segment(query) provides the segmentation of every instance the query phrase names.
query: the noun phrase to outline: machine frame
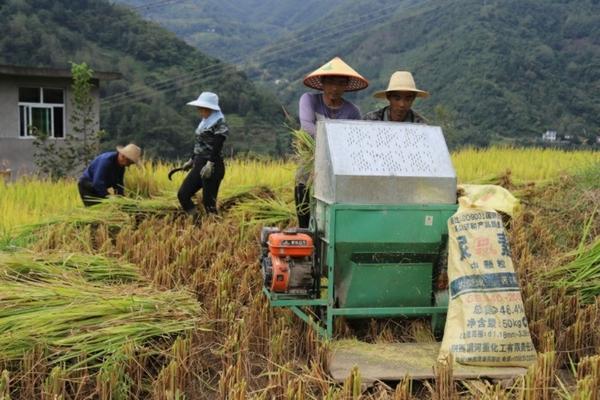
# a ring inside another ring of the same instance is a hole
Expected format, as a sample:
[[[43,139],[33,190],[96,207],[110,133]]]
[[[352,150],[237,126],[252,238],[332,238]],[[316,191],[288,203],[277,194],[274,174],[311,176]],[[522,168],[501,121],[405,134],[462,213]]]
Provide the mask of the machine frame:
[[[333,338],[334,319],[341,316],[375,318],[413,317],[431,316],[433,328],[442,329],[447,311],[447,300],[437,300],[434,291],[432,281],[431,292],[431,306],[366,307],[339,307],[336,303],[336,294],[335,290],[336,274],[334,266],[336,265],[335,237],[336,217],[339,211],[392,211],[396,210],[405,211],[419,211],[437,213],[441,218],[441,225],[442,233],[447,233],[446,221],[458,209],[456,204],[440,204],[418,205],[411,204],[397,205],[380,205],[330,204],[321,200],[314,200],[327,208],[329,217],[326,221],[325,233],[316,230],[313,223],[313,232],[316,231],[315,241],[316,252],[315,257],[315,264],[318,270],[325,266],[326,271],[317,271],[327,277],[327,294],[325,298],[301,298],[297,296],[279,293],[273,293],[263,286],[263,291],[269,300],[272,307],[284,307],[288,308],[304,321],[316,330],[318,334],[327,339]],[[305,311],[305,307],[315,308],[324,313],[324,318],[320,320],[312,317],[311,313]],[[321,260],[320,247],[322,242],[326,247],[325,260]],[[315,292],[320,294],[320,287],[317,285]]]

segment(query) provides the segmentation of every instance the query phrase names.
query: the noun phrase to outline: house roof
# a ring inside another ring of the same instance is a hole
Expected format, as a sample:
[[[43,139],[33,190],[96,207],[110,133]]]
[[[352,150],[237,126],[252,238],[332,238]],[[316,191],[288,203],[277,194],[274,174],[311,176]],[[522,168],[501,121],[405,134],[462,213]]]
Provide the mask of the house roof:
[[[68,78],[72,78],[71,69],[44,68],[20,66],[0,64],[0,75],[22,76],[43,77]],[[93,75],[93,79],[108,81],[109,80],[117,80],[123,78],[122,74],[117,72],[112,72],[94,71]]]

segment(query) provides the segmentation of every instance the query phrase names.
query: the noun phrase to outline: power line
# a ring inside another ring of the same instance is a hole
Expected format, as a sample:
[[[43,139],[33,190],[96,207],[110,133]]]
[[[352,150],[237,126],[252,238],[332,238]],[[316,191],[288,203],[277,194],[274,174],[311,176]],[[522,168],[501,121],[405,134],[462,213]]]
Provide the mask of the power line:
[[[174,89],[177,84],[192,83],[207,78],[212,78],[218,72],[223,72],[232,67],[235,71],[235,66],[224,64],[217,64],[202,68],[198,70],[193,70],[185,74],[170,78],[153,84],[149,89],[157,89],[158,93],[153,93],[149,96],[154,96],[159,93],[166,92]],[[336,36],[351,29],[351,34],[355,35],[362,32],[355,29],[362,26],[388,16],[385,12],[397,6],[390,6],[377,10],[383,13],[369,16],[358,24],[348,24],[347,20],[344,24],[334,25],[336,28],[342,26],[342,29],[324,29],[320,31],[327,34],[321,36],[317,35],[308,40],[303,42],[303,44],[310,43],[331,36]],[[271,55],[261,64],[265,65],[270,62],[277,60],[279,55],[284,55],[288,52],[287,57],[292,55],[310,50],[318,49],[329,46],[329,44],[323,44],[307,48],[296,48],[291,50],[287,47],[281,48],[276,47],[284,45],[281,43],[272,48],[268,48],[263,51],[262,56]],[[134,91],[126,93],[119,93],[102,99],[103,102],[110,101],[114,103],[107,107],[112,108],[126,104],[131,101],[135,101],[148,96],[143,93],[149,88],[141,88]],[[297,35],[298,36],[285,40],[288,42],[300,42],[303,36]],[[253,60],[248,60],[245,64],[248,66]],[[309,32],[310,37],[316,34],[314,32]],[[204,72],[204,75],[199,75]]]
[[[153,8],[179,3],[188,1],[190,0],[163,0],[161,1],[157,1],[153,3],[141,5],[139,6],[129,6],[130,9],[135,10],[139,10],[143,9],[147,10]]]
[[[316,32],[309,32],[306,34],[312,38],[305,40],[301,35],[297,35],[282,42],[275,46],[263,50],[259,57],[264,57],[269,55],[274,56],[285,51],[289,50],[287,45],[292,43],[301,42],[304,44],[321,40],[325,37],[337,35],[346,30],[355,28],[366,24],[387,16],[385,12],[397,6],[391,6],[379,9],[381,15],[370,16],[359,24],[355,25],[353,20],[344,22]],[[173,77],[157,82],[150,86],[160,88],[163,84],[167,84],[173,82],[185,80],[189,80],[189,76],[193,74],[199,74],[203,72],[208,72],[213,69],[218,69],[220,65],[216,64],[199,69],[190,71],[185,74]],[[130,95],[145,91],[145,87],[135,91],[126,93],[120,93],[104,98],[103,101],[110,101],[118,99],[121,97],[131,97]],[[241,57],[237,60],[233,60],[232,63],[238,63],[244,60]],[[269,62],[277,59],[272,57]],[[318,35],[318,33],[325,33],[325,35]],[[346,29],[337,29],[342,26]],[[254,60],[250,60],[245,63],[247,64]],[[298,51],[305,51],[310,49],[304,49]],[[283,47],[281,50],[276,47]],[[361,20],[360,16],[357,20]],[[262,64],[266,64],[263,60]],[[358,32],[351,32],[355,34]]]
[[[219,68],[221,64],[214,64],[209,66],[201,68],[197,70],[193,70],[183,75],[173,77],[157,82],[150,86],[156,85],[158,87],[169,82],[174,82],[183,79],[191,74],[197,74],[210,71],[210,70]],[[127,93],[125,92],[106,97],[101,101],[110,101],[118,99],[121,97],[128,97],[129,94],[134,94],[135,91]],[[288,48],[286,47],[283,49],[277,49],[277,45],[272,47],[262,50],[262,56],[268,55],[270,53],[275,54]],[[278,46],[282,47],[293,42],[301,41],[302,36],[296,36],[279,43]],[[329,30],[330,34],[339,34],[340,32],[335,30],[335,28],[348,23],[345,22],[326,29],[325,29],[320,32],[326,32]],[[231,61],[234,64],[239,63],[243,61],[242,56],[236,60]],[[308,42],[322,39],[322,37],[314,37]],[[312,36],[316,33],[310,31],[308,35]],[[141,92],[146,89],[142,88],[137,90]],[[304,40],[304,44],[308,43]],[[245,63],[251,62],[250,60]]]

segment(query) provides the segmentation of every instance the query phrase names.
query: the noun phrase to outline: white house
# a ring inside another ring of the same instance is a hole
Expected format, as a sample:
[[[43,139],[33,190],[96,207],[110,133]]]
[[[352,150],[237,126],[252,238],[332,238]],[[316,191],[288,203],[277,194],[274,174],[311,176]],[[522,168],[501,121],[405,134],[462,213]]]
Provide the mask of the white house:
[[[72,76],[70,69],[37,68],[7,65],[0,65],[0,170],[12,170],[13,174],[20,175],[36,171],[33,156],[34,151],[32,127],[47,133],[50,139],[61,142],[67,134],[74,134],[70,122],[72,92],[71,91]],[[113,80],[122,78],[122,74],[111,72],[95,72],[92,81],[93,87],[92,94],[95,100],[93,111],[95,115],[95,123],[99,129],[99,80]]]
[[[551,142],[555,142],[558,140],[557,131],[555,130],[547,130],[542,136],[542,140],[544,141]]]

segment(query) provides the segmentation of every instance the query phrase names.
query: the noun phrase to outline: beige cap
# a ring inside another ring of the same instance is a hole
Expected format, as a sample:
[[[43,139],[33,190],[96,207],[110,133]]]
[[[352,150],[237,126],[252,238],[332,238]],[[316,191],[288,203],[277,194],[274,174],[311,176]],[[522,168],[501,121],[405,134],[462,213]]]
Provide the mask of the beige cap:
[[[320,79],[325,76],[341,76],[349,78],[345,91],[357,91],[368,87],[368,81],[353,69],[340,58],[339,57],[335,57],[327,63],[322,66],[305,77],[303,83],[308,87],[319,90],[324,90]]]
[[[374,94],[373,97],[378,98],[386,98],[386,93],[394,91],[402,91],[415,92],[417,97],[428,97],[429,93],[425,91],[417,89],[414,79],[411,73],[407,71],[397,71],[392,74],[389,81],[388,88],[383,91],[379,91]]]
[[[142,151],[141,148],[136,145],[132,143],[131,143],[127,145],[123,147],[124,146],[118,146],[117,145],[116,150],[127,158],[131,161],[139,165],[141,160],[141,155]]]

